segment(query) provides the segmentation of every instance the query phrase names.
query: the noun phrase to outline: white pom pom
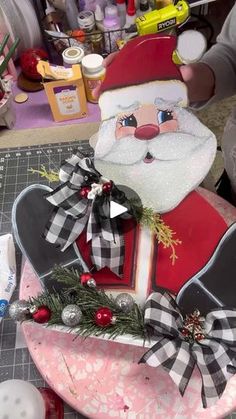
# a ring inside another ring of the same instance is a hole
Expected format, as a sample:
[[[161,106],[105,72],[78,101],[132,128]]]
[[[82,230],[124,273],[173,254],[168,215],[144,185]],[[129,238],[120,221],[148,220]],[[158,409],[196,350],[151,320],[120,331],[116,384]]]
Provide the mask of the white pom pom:
[[[206,50],[207,46],[206,39],[203,34],[195,30],[186,30],[178,37],[177,44],[177,53],[181,61],[185,64],[193,63],[199,60],[202,56]]]

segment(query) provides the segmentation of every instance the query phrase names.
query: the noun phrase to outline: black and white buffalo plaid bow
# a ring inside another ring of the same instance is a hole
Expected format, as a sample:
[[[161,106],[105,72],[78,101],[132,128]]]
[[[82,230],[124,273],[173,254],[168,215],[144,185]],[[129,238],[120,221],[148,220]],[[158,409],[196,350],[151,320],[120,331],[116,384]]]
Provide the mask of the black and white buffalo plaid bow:
[[[205,318],[201,318],[200,314],[197,310],[191,315],[184,317],[173,298],[167,292],[155,292],[148,297],[145,307],[145,325],[152,339],[157,341],[149,351],[141,358],[140,363],[146,363],[153,367],[162,366],[167,371],[174,382],[178,387],[181,395],[183,395],[196,365],[200,371],[202,379],[202,397],[203,407],[208,407],[215,403],[221,396],[225,388],[227,382],[236,371],[236,309],[221,308],[213,310],[207,314]]]
[[[121,276],[123,272],[124,252],[124,239],[119,227],[119,220],[116,218],[110,219],[110,201],[113,200],[127,207],[129,204],[124,193],[117,188],[113,183],[102,177],[100,173],[96,170],[91,160],[79,153],[77,153],[63,163],[59,173],[59,177],[62,184],[53,191],[46,195],[46,199],[55,207],[48,223],[45,229],[44,235],[45,239],[51,243],[55,243],[61,245],[62,252],[75,241],[86,227],[87,241],[92,240],[92,250],[91,259],[98,270],[106,266],[116,274]]]

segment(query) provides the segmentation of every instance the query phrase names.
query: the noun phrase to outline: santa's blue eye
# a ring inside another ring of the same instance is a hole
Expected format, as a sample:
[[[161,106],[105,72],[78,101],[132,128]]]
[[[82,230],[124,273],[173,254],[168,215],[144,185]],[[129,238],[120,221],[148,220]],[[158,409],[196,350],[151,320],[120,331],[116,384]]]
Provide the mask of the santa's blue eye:
[[[137,121],[134,115],[132,114],[128,116],[122,116],[124,117],[120,118],[118,122],[124,127],[130,126],[133,127],[135,127],[136,129],[137,125]]]
[[[169,110],[163,110],[165,111],[160,110],[157,115],[158,123],[161,124],[165,122],[173,119],[173,112]]]

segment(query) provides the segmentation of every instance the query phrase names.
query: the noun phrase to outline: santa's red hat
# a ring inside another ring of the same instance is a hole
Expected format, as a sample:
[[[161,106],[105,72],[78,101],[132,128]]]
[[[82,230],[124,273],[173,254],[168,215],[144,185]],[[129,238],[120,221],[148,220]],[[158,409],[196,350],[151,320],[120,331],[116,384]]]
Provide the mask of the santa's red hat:
[[[101,87],[101,94],[99,100],[99,104],[101,109],[102,119],[107,119],[122,112],[136,101],[142,104],[150,104],[159,99],[172,103],[178,103],[179,106],[187,106],[187,90],[178,67],[172,60],[172,55],[176,48],[176,37],[172,36],[154,35],[145,35],[128,42],[113,61],[107,68],[105,79]]]

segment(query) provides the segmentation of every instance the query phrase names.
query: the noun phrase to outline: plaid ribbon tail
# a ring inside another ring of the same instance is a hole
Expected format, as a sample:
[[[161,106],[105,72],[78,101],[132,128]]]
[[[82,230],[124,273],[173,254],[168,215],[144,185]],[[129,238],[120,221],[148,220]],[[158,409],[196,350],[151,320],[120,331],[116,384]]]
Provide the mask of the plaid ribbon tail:
[[[103,237],[97,236],[92,239],[92,253],[91,258],[93,262],[97,269],[101,269],[102,268],[107,267],[113,272],[120,277],[122,277],[123,273],[124,258],[125,248],[123,237],[119,234],[115,234],[114,239],[112,242],[103,239]]]
[[[87,241],[92,240],[91,258],[93,263],[97,269],[101,269],[107,267],[113,272],[121,278],[123,274],[124,257],[125,253],[125,247],[123,234],[119,232],[116,220],[108,218],[103,218],[97,217],[96,204],[92,206],[92,208],[89,219],[87,229]]]
[[[194,368],[195,362],[190,353],[188,349],[188,345],[186,342],[179,339],[170,340],[169,338],[162,338],[158,343],[154,344],[152,348],[144,354],[139,363],[147,363],[149,366],[154,367],[162,366],[168,373],[175,384],[178,388],[182,396],[183,396],[192,374]]]
[[[235,357],[235,353],[228,348],[222,343],[216,341],[205,339],[202,345],[193,344],[193,355],[196,359],[196,363],[201,374],[202,380],[202,392],[201,390],[203,407],[209,407],[216,403],[217,401],[222,395],[225,389],[227,382],[235,373],[235,368],[236,362]],[[231,368],[228,368],[229,364]]]

